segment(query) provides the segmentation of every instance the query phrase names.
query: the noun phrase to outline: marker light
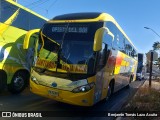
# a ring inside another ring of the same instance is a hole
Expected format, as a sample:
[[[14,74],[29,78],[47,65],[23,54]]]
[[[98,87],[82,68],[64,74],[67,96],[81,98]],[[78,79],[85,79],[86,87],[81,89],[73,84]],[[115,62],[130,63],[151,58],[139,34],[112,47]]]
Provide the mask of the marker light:
[[[32,76],[31,79],[34,83],[39,84],[39,82],[38,82],[36,77]]]

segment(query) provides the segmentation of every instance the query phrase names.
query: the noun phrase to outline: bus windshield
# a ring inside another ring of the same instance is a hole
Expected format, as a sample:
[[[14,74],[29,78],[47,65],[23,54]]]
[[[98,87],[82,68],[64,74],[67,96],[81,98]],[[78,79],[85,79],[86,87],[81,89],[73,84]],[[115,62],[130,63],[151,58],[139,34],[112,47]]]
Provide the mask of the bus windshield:
[[[53,63],[54,62],[55,69],[52,69],[52,71],[60,72],[79,73],[87,73],[91,70],[88,70],[89,66],[91,63],[91,59],[93,59],[94,55],[93,48],[94,36],[97,29],[103,26],[103,22],[91,22],[89,23],[46,23],[42,29],[41,32],[41,37],[43,37],[44,43],[44,45],[40,52],[40,58],[46,59]],[[40,41],[39,45],[41,45],[42,42]],[[48,68],[49,64],[45,66]]]

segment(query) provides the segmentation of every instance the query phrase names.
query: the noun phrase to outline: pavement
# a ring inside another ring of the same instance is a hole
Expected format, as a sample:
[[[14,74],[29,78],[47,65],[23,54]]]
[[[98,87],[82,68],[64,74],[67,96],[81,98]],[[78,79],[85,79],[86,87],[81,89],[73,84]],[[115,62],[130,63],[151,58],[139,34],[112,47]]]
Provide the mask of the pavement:
[[[156,90],[159,91],[160,91],[160,79],[154,79],[152,80],[151,81],[151,88]],[[143,84],[143,86],[142,84],[140,88],[149,87],[149,79],[145,80],[145,82]],[[114,120],[132,120],[127,117],[118,117]],[[135,97],[138,92],[137,90],[136,94],[134,94]],[[125,107],[124,105],[123,107]]]
[[[126,103],[127,105],[128,101],[130,101],[137,91],[142,84],[143,86],[144,80],[142,81],[135,81],[130,84],[130,88],[124,88],[117,92],[106,102],[100,102],[95,105],[91,107],[81,107],[67,104],[58,102],[50,99],[41,97],[34,94],[29,91],[29,88],[22,92],[21,94],[15,95],[10,94],[8,91],[4,91],[4,93],[1,93],[0,96],[0,111],[19,111],[23,112],[28,111],[34,112],[39,111],[46,111],[50,112],[50,111],[54,114],[55,114],[57,110],[58,114],[61,114],[61,118],[56,116],[51,119],[55,120],[71,120],[69,119],[76,120],[82,120],[80,119],[86,120],[90,119],[91,120],[112,120],[116,118],[114,117],[109,117],[107,116],[107,112],[118,111],[120,111]],[[88,113],[92,114],[95,112],[96,112],[95,117],[93,116],[86,117],[78,116],[74,115],[74,111],[78,112],[76,113],[81,113],[81,111],[83,111],[82,113]],[[63,114],[67,113],[68,111],[72,111],[68,114],[71,116],[77,116],[75,117],[63,117]],[[46,120],[50,119],[49,117],[47,118],[42,118],[37,120]],[[9,120],[13,118],[7,119],[9,118],[0,118],[0,120]],[[23,120],[23,118],[14,118],[17,120]],[[103,114],[102,117],[101,114],[101,113]],[[97,116],[101,116],[100,118]],[[28,120],[29,119],[30,120],[30,118],[26,119]]]
[[[151,80],[151,88],[155,89],[159,91],[160,91],[160,79],[155,79],[157,80]],[[146,80],[142,86],[140,87],[149,87],[149,80]]]

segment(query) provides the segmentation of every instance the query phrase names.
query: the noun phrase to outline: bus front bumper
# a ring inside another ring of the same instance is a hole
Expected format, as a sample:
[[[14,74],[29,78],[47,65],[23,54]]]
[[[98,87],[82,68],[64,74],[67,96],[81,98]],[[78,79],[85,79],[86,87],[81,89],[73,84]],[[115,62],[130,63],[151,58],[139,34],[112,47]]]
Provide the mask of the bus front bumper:
[[[30,91],[35,94],[48,98],[58,101],[74,105],[85,106],[92,106],[93,104],[94,92],[94,88],[93,88],[90,90],[86,92],[76,93],[74,93],[70,91],[57,89],[41,85],[39,85],[35,83],[31,80],[30,81]]]

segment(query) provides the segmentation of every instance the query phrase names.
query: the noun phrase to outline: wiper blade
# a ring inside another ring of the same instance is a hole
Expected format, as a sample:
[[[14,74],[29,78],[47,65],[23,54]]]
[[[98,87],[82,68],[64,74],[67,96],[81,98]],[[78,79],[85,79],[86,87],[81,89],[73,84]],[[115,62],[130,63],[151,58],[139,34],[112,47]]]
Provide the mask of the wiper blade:
[[[58,51],[58,55],[57,64],[56,71],[57,73],[57,68],[61,68],[60,59],[63,45],[65,36],[67,32],[69,24],[70,23],[68,23],[64,33],[62,37],[62,41],[60,45],[60,47]]]

